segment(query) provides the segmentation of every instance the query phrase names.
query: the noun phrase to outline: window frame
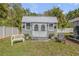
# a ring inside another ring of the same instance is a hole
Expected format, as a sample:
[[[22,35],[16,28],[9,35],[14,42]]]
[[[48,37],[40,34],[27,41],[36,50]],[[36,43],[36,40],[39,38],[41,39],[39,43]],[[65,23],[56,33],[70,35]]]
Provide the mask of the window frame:
[[[49,27],[53,27],[54,24],[50,23],[49,22]]]
[[[45,25],[41,25],[41,31],[45,31]]]
[[[38,24],[35,24],[34,27],[34,31],[39,31],[39,29]]]
[[[22,27],[23,28],[25,28],[25,22],[23,22]]]
[[[30,30],[31,23],[30,25],[30,23],[26,23],[26,29]],[[29,24],[29,25],[28,26],[28,24]]]
[[[23,24],[22,28],[25,28],[25,25]]]

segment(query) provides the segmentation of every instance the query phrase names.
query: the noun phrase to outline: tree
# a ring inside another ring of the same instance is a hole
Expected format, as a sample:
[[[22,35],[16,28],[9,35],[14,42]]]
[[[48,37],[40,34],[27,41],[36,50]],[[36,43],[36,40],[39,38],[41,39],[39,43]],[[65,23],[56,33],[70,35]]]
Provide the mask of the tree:
[[[69,11],[66,15],[66,19],[69,20],[71,20],[77,17],[79,17],[79,8],[76,9],[72,11]],[[72,27],[72,23],[68,24],[71,26],[69,27]]]
[[[8,26],[17,27],[20,29],[21,29],[21,23],[22,25],[21,21],[22,23],[22,17],[26,15],[27,16],[37,16],[38,14],[30,12],[30,10],[28,9],[24,9],[21,5],[20,3],[12,3],[4,4],[6,3],[2,4],[1,2],[0,7],[0,25],[4,24],[4,25]],[[3,24],[3,22],[4,22],[4,23]]]
[[[21,24],[22,18],[25,13],[24,14],[24,10],[21,5],[22,4],[15,4],[14,3],[13,8],[15,11],[15,15],[16,13],[14,20],[13,18],[13,22],[17,28],[18,27],[21,31]]]
[[[8,4],[0,4],[0,18],[7,18],[8,10]]]
[[[63,11],[59,8],[58,7],[54,8],[45,12],[44,15],[47,16],[54,16],[58,18],[58,26],[59,28],[66,27],[67,23],[67,21],[64,14],[63,15]],[[53,21],[53,20],[52,19],[52,21]]]
[[[69,20],[70,20],[74,18],[79,17],[79,8],[76,9],[72,11],[70,11],[66,14],[66,18]]]
[[[0,25],[5,25],[6,21],[8,17],[8,12],[9,12],[8,8],[8,4],[2,3],[0,5]]]

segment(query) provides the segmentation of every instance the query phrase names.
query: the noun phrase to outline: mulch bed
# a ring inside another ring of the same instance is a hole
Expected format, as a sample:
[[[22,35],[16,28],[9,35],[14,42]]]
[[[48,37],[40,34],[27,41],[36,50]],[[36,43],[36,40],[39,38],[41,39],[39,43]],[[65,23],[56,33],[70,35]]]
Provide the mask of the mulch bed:
[[[2,40],[8,38],[10,38],[10,36],[6,36],[4,37],[0,37],[0,41],[2,38]]]
[[[67,38],[66,39],[66,43],[69,44],[79,44],[79,41]]]

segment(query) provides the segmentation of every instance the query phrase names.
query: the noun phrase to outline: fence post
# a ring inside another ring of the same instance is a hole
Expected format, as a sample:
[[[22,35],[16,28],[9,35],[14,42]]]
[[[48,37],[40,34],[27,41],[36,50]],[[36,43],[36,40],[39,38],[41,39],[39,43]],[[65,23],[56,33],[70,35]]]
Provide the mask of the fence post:
[[[3,39],[5,36],[5,26],[1,26],[3,27]]]
[[[12,33],[13,36],[13,27],[11,27],[12,29],[11,33]]]
[[[18,28],[16,28],[17,30],[17,35],[18,33]]]

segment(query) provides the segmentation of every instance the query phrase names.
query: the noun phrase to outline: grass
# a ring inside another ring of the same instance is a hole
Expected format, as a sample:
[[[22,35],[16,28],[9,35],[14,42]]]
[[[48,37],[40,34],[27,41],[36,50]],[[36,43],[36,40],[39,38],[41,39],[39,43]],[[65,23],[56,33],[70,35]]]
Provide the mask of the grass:
[[[50,56],[48,55],[52,56],[52,55],[56,56],[59,55],[57,56],[61,55],[64,56],[62,55],[70,56],[74,55],[75,56],[79,55],[79,45],[76,45],[72,44],[74,45],[69,45],[57,42],[56,42],[52,40],[50,40],[46,42],[42,41],[44,42],[40,41],[27,40],[23,43],[24,42],[15,43],[14,46],[11,46],[10,43],[10,38],[5,39],[1,40],[0,41],[0,55],[3,56],[29,56],[27,55],[34,56]]]

